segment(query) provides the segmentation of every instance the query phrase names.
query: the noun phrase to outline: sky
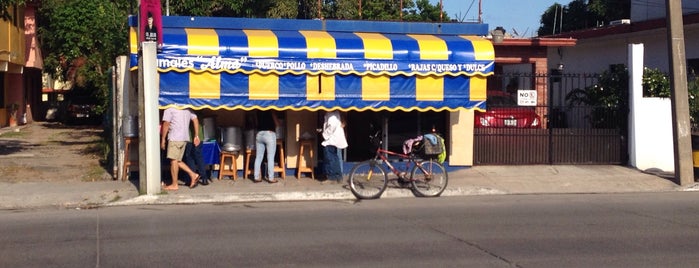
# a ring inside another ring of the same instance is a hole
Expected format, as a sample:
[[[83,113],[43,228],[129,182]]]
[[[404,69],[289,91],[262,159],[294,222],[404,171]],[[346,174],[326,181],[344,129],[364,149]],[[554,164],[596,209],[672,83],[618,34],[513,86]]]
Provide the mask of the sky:
[[[539,22],[541,15],[547,8],[555,3],[567,4],[570,0],[561,0],[557,1],[551,0],[481,0],[482,4],[482,17],[483,23],[489,24],[489,29],[493,29],[498,26],[502,26],[509,33],[513,33],[513,28],[521,37],[530,37],[535,36],[540,24]],[[464,18],[466,21],[477,20],[478,16],[478,6],[479,0],[441,0],[444,7],[444,11],[452,18]],[[439,4],[439,0],[429,0],[434,4]]]

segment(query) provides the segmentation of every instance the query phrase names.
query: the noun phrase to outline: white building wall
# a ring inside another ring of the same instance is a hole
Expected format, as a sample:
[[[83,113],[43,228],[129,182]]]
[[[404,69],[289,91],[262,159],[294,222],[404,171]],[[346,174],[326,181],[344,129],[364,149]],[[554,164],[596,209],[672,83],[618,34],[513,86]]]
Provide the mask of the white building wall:
[[[669,72],[667,40],[667,33],[664,29],[648,31],[585,39],[579,39],[575,47],[556,48],[548,48],[548,69],[555,68],[559,62],[565,65],[564,73],[600,73],[614,64],[626,64],[628,60],[626,51],[628,44],[643,43],[645,47],[644,61],[646,67],[659,69],[665,72]],[[699,25],[685,25],[685,51],[687,59],[699,59]]]

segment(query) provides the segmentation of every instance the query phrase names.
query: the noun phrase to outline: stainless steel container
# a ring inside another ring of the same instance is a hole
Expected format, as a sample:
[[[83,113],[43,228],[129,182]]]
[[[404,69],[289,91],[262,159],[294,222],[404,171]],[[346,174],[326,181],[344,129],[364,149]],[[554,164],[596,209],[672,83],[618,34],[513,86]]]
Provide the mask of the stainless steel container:
[[[245,140],[244,138],[246,149],[248,149],[255,150],[256,146],[256,130],[252,129],[247,129],[244,134]]]
[[[122,123],[122,129],[124,138],[125,137],[137,137],[138,135],[138,120],[137,116],[124,116]]]
[[[232,152],[236,152],[241,150],[243,145],[242,138],[242,129],[239,127],[226,127],[221,129],[221,138],[222,150]]]
[[[202,120],[203,126],[203,133],[204,141],[208,141],[215,140],[216,138],[216,131],[215,118],[213,117],[207,117]]]

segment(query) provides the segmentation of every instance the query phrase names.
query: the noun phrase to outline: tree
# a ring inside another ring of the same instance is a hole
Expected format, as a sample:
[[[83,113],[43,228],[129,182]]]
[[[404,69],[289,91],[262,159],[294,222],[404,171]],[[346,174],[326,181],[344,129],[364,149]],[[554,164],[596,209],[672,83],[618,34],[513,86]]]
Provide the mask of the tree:
[[[208,1],[196,0],[172,0],[170,3],[170,14],[180,16],[196,16],[219,17],[238,17],[261,18],[268,16],[267,12],[272,5],[278,1],[266,0],[212,0]],[[161,1],[161,4],[165,5],[165,1]]]
[[[297,17],[299,13],[298,5],[298,2],[294,0],[280,0],[275,2],[267,12],[267,18],[286,18],[288,19]]]
[[[440,9],[438,5],[434,5],[430,4],[429,0],[417,0],[414,5],[404,6],[405,11],[404,20],[409,21],[434,22],[439,22],[440,20]],[[450,17],[445,14],[441,18],[443,22],[444,21],[450,21]]]
[[[12,19],[12,15],[9,11],[10,7],[20,6],[25,4],[25,0],[0,0],[0,19],[4,20],[8,20]]]
[[[542,36],[591,28],[606,24],[614,20],[629,18],[630,14],[630,0],[573,0],[566,6],[556,3],[552,5],[541,15],[540,24],[538,35]]]
[[[312,0],[213,0],[209,1],[193,0],[170,0],[170,10],[172,15],[191,16],[234,17],[261,18],[319,19],[318,6],[318,0]],[[324,19],[339,19],[397,21],[401,19],[401,12],[405,21],[439,21],[439,6],[430,4],[429,0],[403,0],[403,9],[401,10],[401,0],[364,0],[361,7],[362,13],[360,18],[359,11],[359,2],[355,0],[321,0],[322,7],[320,16]],[[442,21],[450,21],[449,17],[445,15]]]
[[[126,18],[131,3],[125,0],[115,1],[69,0],[44,0],[39,10],[38,19],[38,28],[44,59],[44,71],[65,81],[73,82],[75,91],[82,91],[92,95],[101,101],[98,105],[97,112],[101,114],[109,106],[109,80],[108,69],[114,65],[114,59],[119,55],[125,55],[128,51],[127,33],[128,29]]]
[[[346,20],[359,20],[359,2],[355,0],[331,0],[326,2],[326,3],[323,7],[323,14],[328,18]]]

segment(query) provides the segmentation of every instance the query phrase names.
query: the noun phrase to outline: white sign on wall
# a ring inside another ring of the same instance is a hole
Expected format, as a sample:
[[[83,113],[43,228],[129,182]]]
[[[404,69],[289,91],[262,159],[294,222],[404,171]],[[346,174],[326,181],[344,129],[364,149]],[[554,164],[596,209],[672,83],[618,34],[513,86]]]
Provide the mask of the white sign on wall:
[[[536,106],[537,104],[537,91],[535,90],[518,90],[517,93],[517,102],[519,106]]]

